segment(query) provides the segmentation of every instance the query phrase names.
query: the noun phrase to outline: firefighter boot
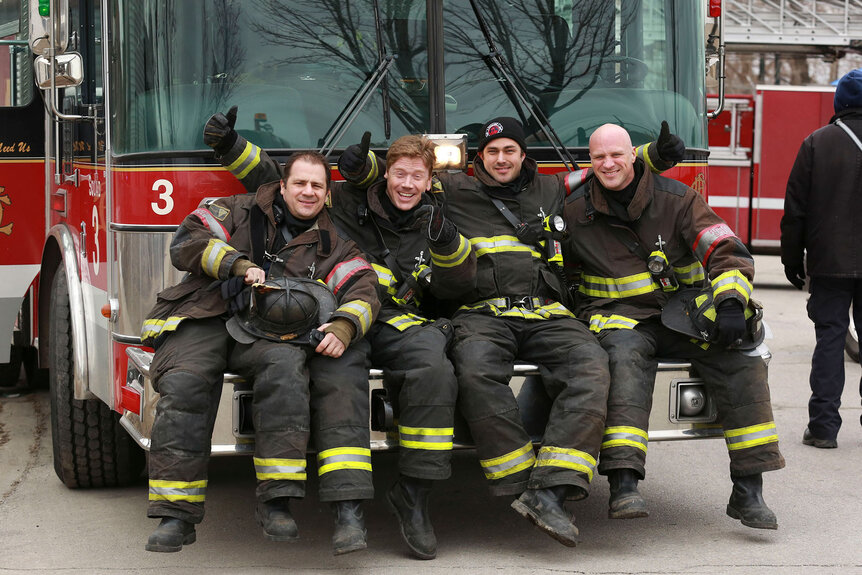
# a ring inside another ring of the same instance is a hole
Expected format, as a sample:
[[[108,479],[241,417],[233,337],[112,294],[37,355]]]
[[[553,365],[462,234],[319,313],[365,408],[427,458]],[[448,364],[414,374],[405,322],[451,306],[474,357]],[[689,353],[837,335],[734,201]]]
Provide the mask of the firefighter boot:
[[[776,516],[767,506],[762,496],[762,474],[758,473],[753,475],[739,476],[731,476],[733,483],[733,490],[726,511],[728,516],[735,519],[740,519],[743,525],[754,528],[763,529],[778,529]]]
[[[563,505],[565,500],[568,486],[562,485],[548,488],[538,489],[528,489],[517,499],[511,504],[512,508],[562,544],[573,547],[577,544],[578,529],[572,522]]]
[[[631,469],[624,468],[612,470],[608,473],[610,491],[608,517],[614,519],[625,519],[645,517],[649,515],[645,501],[639,492],[637,486],[639,479],[637,472]]]
[[[153,533],[151,534],[145,547],[146,551],[159,552],[177,552],[181,550],[184,545],[193,544],[196,540],[196,534],[194,524],[172,517],[163,517],[159,525]]]
[[[360,500],[335,501],[332,506],[335,514],[335,530],[332,538],[333,554],[340,555],[367,548],[363,511]]]
[[[289,510],[289,497],[279,497],[265,502],[258,502],[255,511],[255,518],[258,524],[262,527],[265,538],[271,541],[285,542],[294,542],[299,539],[298,530],[296,523]]]
[[[432,527],[428,510],[428,501],[433,483],[431,480],[401,476],[392,486],[387,494],[387,499],[390,509],[397,517],[400,525],[402,538],[408,546],[412,554],[419,559],[432,559],[436,558],[437,544],[436,537]]]

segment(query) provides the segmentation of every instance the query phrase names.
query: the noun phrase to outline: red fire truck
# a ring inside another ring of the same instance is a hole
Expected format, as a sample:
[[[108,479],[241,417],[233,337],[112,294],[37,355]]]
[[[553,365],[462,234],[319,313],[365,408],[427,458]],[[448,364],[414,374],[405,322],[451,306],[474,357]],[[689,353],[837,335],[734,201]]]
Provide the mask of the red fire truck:
[[[754,95],[729,96],[725,98],[724,111],[709,122],[709,184],[708,195],[710,206],[729,223],[739,237],[756,253],[777,253],[780,241],[780,220],[782,216],[787,180],[801,143],[808,134],[828,123],[833,113],[834,86],[799,87],[757,85]]]
[[[593,130],[607,121],[625,125],[638,145],[656,138],[662,119],[689,144],[688,158],[670,174],[700,190],[706,190],[707,132],[704,83],[706,2],[570,0],[561,2],[433,0],[330,2],[207,0],[7,0],[0,4],[0,254],[0,331],[3,341],[0,357],[12,379],[16,361],[49,371],[55,470],[69,487],[118,485],[134,478],[140,471],[157,398],[147,380],[150,351],[141,347],[140,326],[158,291],[181,280],[169,261],[168,247],[177,224],[205,198],[244,192],[233,176],[216,162],[202,139],[202,127],[209,115],[239,103],[238,132],[282,161],[294,149],[320,148],[332,158],[368,130],[373,134],[373,147],[382,154],[393,139],[408,133],[467,134],[468,154],[474,152],[477,129],[486,118],[502,114],[522,117],[528,127],[530,152],[549,173],[588,163],[586,145]],[[710,396],[682,365],[663,365],[654,405],[650,439],[720,436]],[[228,373],[212,446],[215,454],[251,453],[254,438],[246,417],[248,386]],[[373,446],[383,450],[398,444],[379,432]]]

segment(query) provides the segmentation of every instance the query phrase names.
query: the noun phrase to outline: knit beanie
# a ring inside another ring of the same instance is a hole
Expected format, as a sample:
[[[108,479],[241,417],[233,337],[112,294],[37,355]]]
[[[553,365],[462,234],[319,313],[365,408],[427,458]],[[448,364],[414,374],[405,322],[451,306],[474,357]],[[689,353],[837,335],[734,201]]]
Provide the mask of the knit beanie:
[[[862,107],[862,68],[851,71],[842,77],[838,82],[834,98],[834,106],[835,114],[847,108],[855,108]]]
[[[482,127],[479,140],[478,151],[481,152],[488,143],[493,140],[499,138],[508,138],[514,140],[521,148],[522,152],[526,152],[525,132],[522,125],[517,119],[510,117],[498,117],[489,121]]]

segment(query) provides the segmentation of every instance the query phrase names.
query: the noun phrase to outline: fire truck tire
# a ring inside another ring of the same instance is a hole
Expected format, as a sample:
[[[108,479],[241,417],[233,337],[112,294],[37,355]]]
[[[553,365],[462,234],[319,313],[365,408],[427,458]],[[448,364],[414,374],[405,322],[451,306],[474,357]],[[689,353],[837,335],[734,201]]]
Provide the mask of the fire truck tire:
[[[845,351],[851,360],[858,363],[860,362],[860,351],[858,335],[853,321],[851,317],[850,325],[845,341]]]
[[[119,415],[98,399],[74,400],[74,354],[71,330],[71,317],[66,276],[61,266],[55,275],[51,293],[49,335],[50,345],[49,360],[49,386],[54,467],[59,478],[68,488],[111,487],[125,485],[139,478],[144,461],[143,451],[135,445],[119,423]]]

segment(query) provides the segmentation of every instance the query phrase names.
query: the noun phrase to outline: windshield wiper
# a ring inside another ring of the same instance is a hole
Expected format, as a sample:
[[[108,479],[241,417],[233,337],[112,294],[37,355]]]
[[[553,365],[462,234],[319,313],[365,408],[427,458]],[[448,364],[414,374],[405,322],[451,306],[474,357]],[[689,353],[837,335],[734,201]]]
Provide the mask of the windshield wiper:
[[[381,92],[382,98],[382,108],[384,124],[384,135],[387,142],[391,135],[390,94],[388,84],[388,79],[384,78],[382,82]],[[382,24],[379,11],[379,4],[378,0],[374,0],[373,4],[377,42],[378,56],[378,62],[382,62],[386,55],[386,50],[383,41]]]
[[[514,71],[496,46],[476,0],[469,0],[482,33],[488,46],[489,52],[483,59],[497,80],[501,80],[505,82],[504,88],[509,98],[523,116],[525,110],[534,117],[542,130],[546,135],[555,151],[570,172],[578,169],[575,160],[552,127],[548,118],[537,104],[529,98],[529,93],[523,82]]]

